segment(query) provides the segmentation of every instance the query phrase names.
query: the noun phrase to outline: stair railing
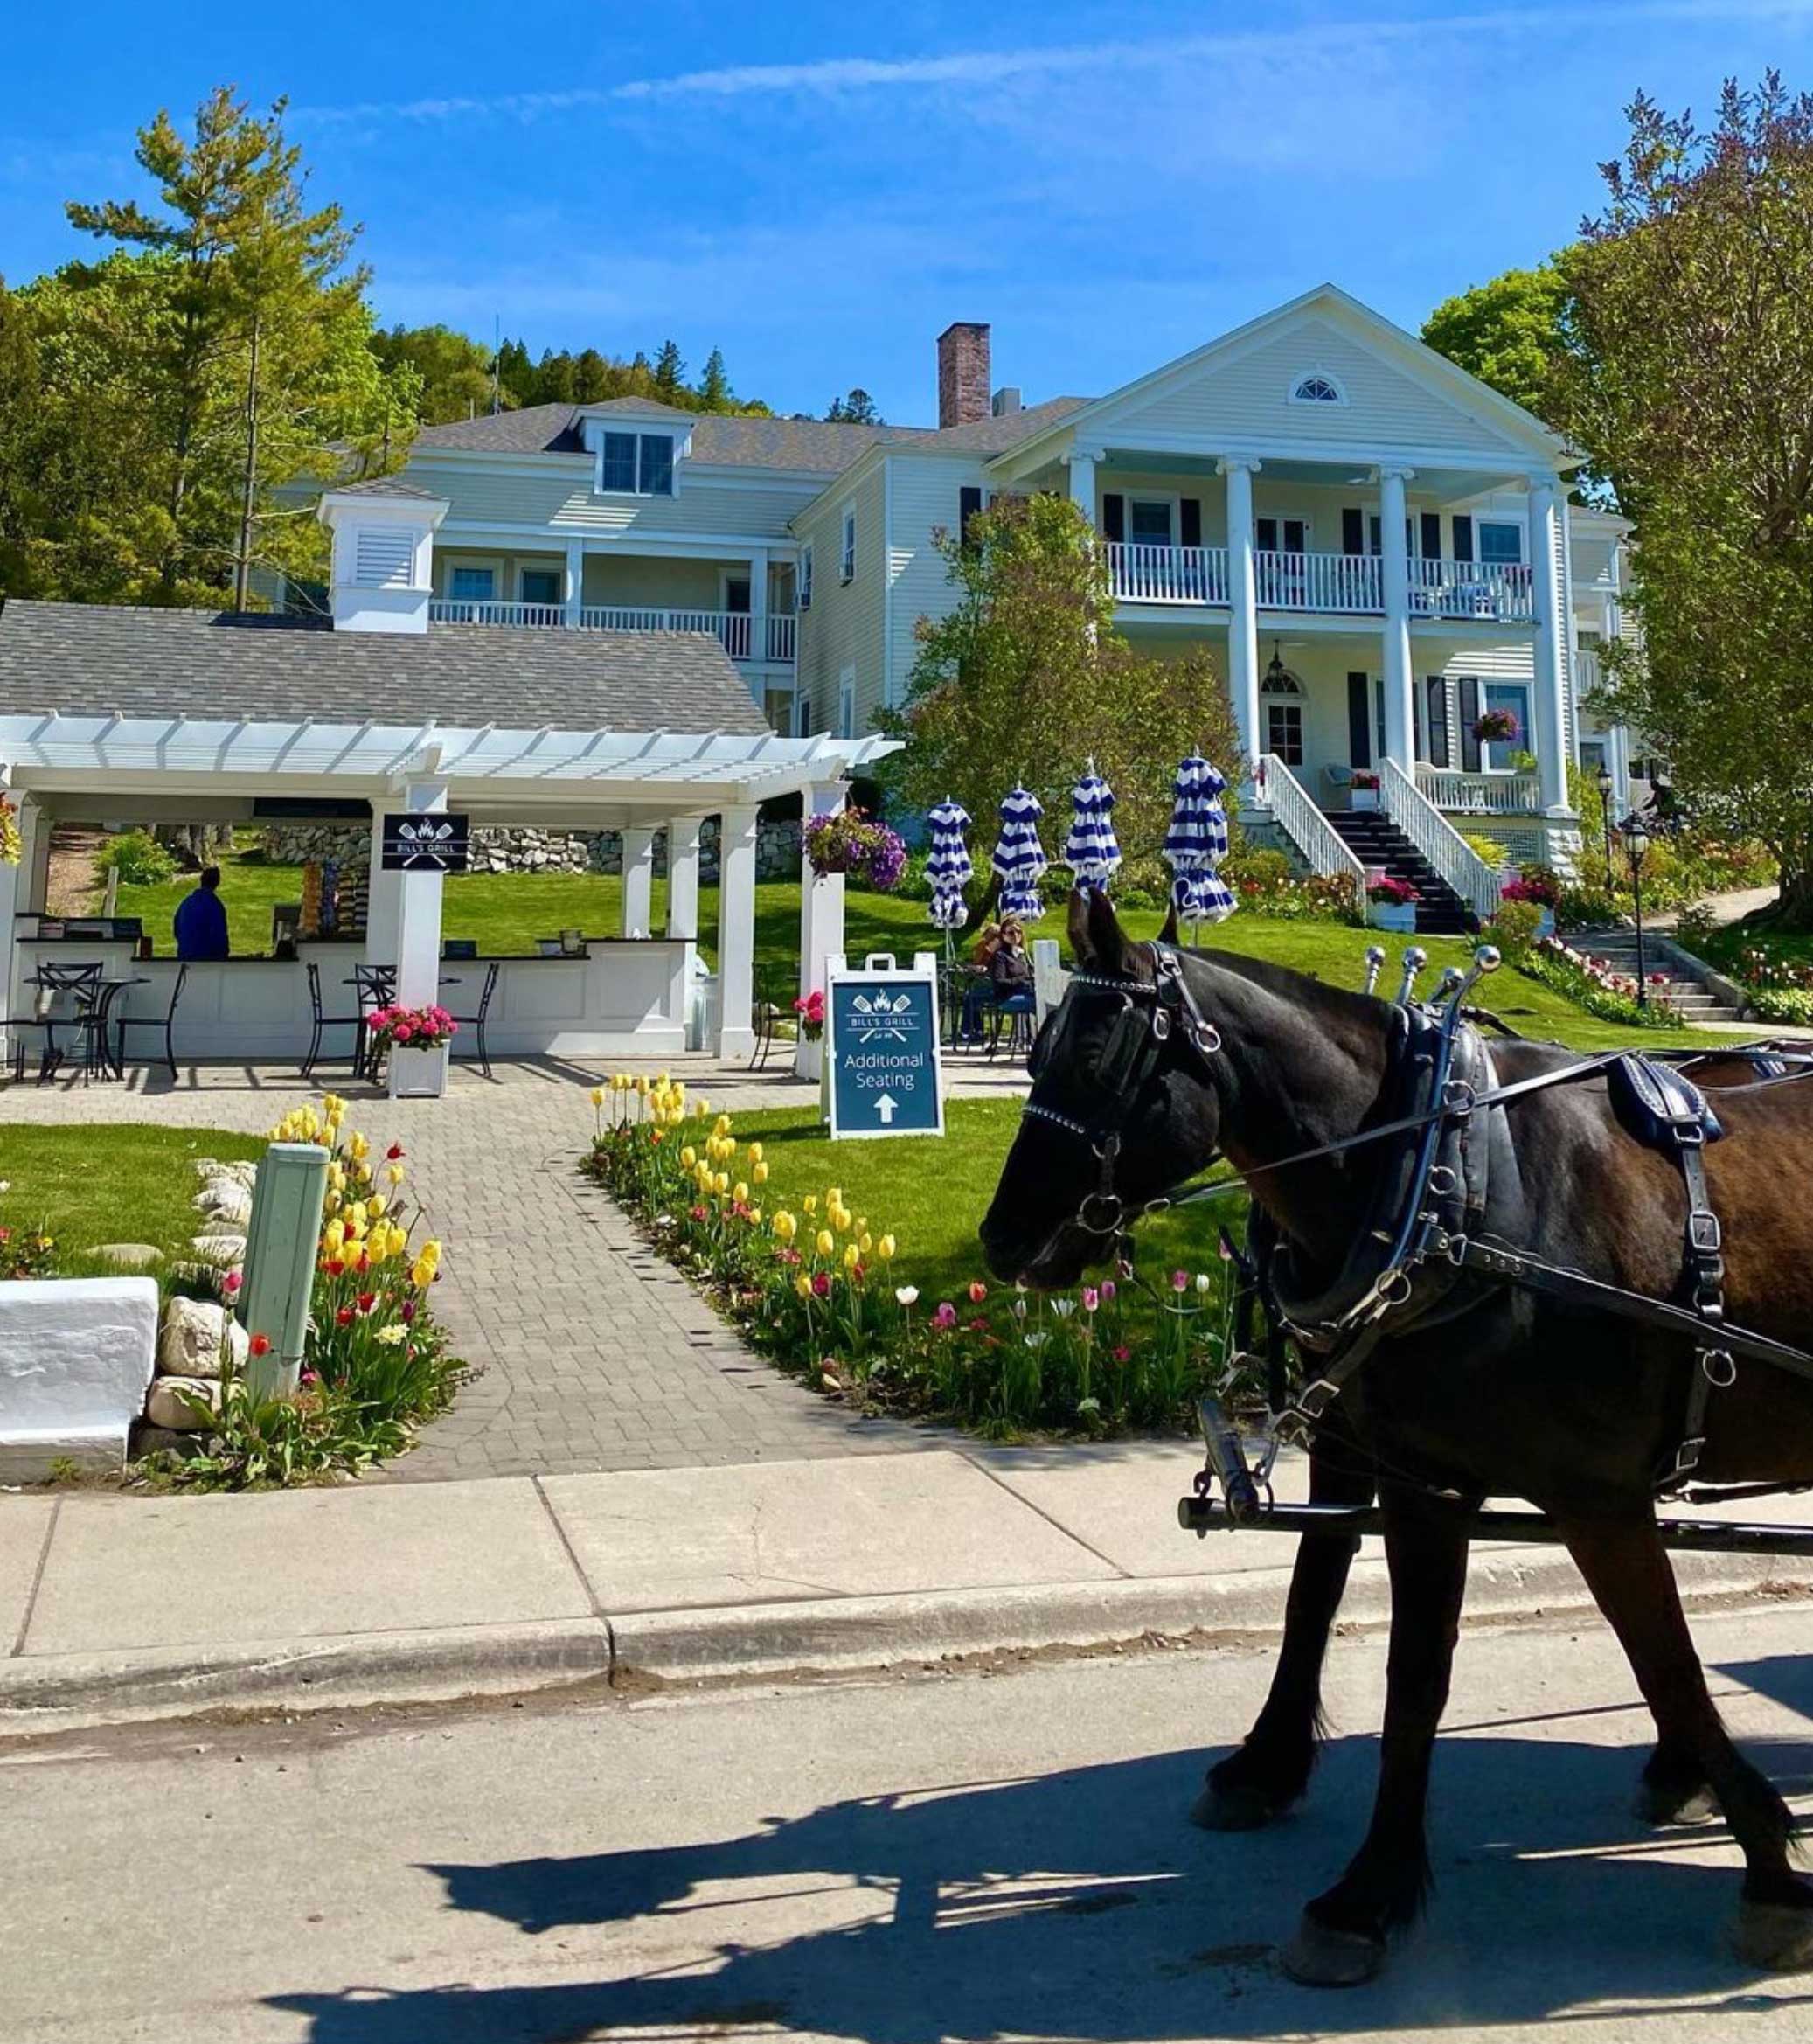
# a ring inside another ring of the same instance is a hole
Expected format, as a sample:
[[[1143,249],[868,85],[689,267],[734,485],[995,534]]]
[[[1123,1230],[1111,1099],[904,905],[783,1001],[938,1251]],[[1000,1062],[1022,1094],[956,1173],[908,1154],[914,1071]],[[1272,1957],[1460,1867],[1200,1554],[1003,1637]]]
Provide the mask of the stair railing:
[[[1396,763],[1387,757],[1379,761],[1380,797],[1386,813],[1431,867],[1483,924],[1497,913],[1502,893],[1498,872],[1481,859]]]
[[[1365,868],[1280,757],[1268,753],[1259,761],[1261,782],[1275,822],[1316,875],[1346,881],[1351,886],[1356,910],[1364,906]]]

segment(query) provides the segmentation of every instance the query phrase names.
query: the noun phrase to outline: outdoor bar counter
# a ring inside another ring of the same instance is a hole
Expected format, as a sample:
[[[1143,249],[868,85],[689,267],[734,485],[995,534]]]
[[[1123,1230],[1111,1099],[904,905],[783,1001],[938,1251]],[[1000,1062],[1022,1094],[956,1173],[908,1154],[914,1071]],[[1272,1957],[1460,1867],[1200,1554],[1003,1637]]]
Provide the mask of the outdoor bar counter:
[[[442,961],[441,999],[455,1015],[476,1016],[490,964],[500,972],[485,1024],[490,1057],[675,1055],[685,1050],[694,943],[688,940],[589,938],[583,956],[492,955]],[[318,967],[323,1012],[350,1018],[359,1011],[353,968],[365,962],[365,947],[353,940],[302,941],[295,959],[249,956],[190,963],[175,1020],[177,1060],[300,1061],[309,1048],[312,1025],[306,964]],[[163,1019],[180,963],[172,955],[138,958],[129,940],[76,936],[19,939],[15,1012],[29,1012],[33,991],[27,983],[41,963],[101,961],[107,977],[135,981],[118,996],[114,1013]],[[329,1073],[351,1052],[352,1028],[344,1024],[323,1032],[322,1069]],[[469,1024],[455,1037],[455,1058],[475,1054],[474,1032]],[[135,1032],[135,1054],[147,1053],[149,1037]]]

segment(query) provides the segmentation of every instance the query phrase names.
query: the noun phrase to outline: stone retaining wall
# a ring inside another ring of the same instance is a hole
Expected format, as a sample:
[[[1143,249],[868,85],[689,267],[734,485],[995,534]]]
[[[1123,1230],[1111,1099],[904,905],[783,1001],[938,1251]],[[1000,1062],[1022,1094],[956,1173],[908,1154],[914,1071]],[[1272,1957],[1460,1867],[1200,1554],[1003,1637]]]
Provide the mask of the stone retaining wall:
[[[616,830],[585,834],[544,831],[531,827],[481,828],[472,831],[471,864],[476,872],[621,873],[622,837]],[[295,864],[330,860],[344,865],[363,863],[369,856],[370,834],[365,826],[322,824],[274,825],[261,836],[266,857],[274,863]],[[799,874],[801,824],[797,819],[761,820],[757,830],[757,878],[763,879],[795,879]],[[705,818],[701,833],[701,879],[709,885],[719,879],[719,825],[716,818]],[[656,838],[653,867],[657,877],[667,873],[665,833]]]

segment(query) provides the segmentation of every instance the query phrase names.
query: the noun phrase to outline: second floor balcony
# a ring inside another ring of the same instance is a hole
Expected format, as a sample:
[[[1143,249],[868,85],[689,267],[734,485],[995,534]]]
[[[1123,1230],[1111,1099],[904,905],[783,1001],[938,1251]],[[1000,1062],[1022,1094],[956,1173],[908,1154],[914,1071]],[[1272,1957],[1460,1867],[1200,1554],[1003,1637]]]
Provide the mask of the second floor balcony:
[[[434,597],[429,603],[431,624],[490,626],[531,629],[572,629],[610,632],[704,633],[716,636],[733,662],[792,665],[797,657],[797,616],[791,613],[768,612],[763,621],[765,644],[757,650],[757,619],[748,611],[612,605],[582,605],[572,614],[560,603]]]
[[[1253,553],[1256,608],[1295,613],[1383,616],[1385,610],[1383,561],[1379,555],[1261,549]],[[1474,562],[1412,556],[1407,561],[1408,607],[1412,619],[1529,623],[1534,616],[1532,571],[1521,562]],[[1175,546],[1109,541],[1105,547],[1113,594],[1122,602],[1170,606],[1226,607],[1231,600],[1228,549],[1224,546]]]

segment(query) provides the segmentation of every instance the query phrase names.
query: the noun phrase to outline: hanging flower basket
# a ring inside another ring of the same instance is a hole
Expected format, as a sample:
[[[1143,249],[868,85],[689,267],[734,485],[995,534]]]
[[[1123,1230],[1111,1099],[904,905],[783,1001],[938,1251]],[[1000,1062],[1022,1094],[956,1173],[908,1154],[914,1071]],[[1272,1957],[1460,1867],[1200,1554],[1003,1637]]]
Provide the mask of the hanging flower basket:
[[[0,794],[0,865],[17,865],[22,858],[23,844],[17,804],[6,796]]]
[[[1500,708],[1486,710],[1477,718],[1472,728],[1472,736],[1480,743],[1508,744],[1515,742],[1520,737],[1520,725],[1511,711]]]
[[[861,879],[878,892],[889,892],[899,883],[907,858],[904,841],[894,831],[858,810],[848,807],[836,813],[816,813],[807,821],[802,835],[805,852],[816,877],[841,873]]]

